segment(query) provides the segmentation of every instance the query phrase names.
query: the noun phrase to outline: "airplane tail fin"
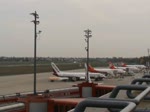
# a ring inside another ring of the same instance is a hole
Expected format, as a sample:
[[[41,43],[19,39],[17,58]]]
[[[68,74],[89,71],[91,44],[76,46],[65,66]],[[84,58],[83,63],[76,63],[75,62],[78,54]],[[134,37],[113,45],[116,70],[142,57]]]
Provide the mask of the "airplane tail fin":
[[[121,66],[124,67],[128,66],[125,64],[126,63],[121,62]]]
[[[98,72],[90,65],[88,65],[88,71],[93,72]]]
[[[109,62],[109,68],[112,69],[116,69],[116,67],[112,64],[114,63]]]
[[[59,68],[55,65],[56,64],[52,62],[51,64],[53,71],[53,75],[59,76],[58,75],[59,71],[60,72]]]

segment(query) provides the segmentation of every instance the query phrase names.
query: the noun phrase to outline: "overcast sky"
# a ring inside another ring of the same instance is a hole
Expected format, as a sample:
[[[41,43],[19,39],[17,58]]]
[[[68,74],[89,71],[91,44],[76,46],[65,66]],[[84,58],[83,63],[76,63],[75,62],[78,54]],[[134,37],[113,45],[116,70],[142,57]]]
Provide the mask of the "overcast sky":
[[[33,42],[34,38],[33,29],[33,23],[29,22],[33,20],[33,18],[29,13],[33,12],[36,10],[40,17],[40,23],[38,26],[38,30],[42,30],[42,32],[39,36],[37,40],[37,56],[42,57],[86,57],[86,53],[85,48],[86,44],[84,34],[85,29],[92,29],[92,38],[90,38],[90,57],[139,57],[148,55],[147,50],[150,46],[150,0],[0,0],[0,37],[0,56],[32,57],[33,57]]]

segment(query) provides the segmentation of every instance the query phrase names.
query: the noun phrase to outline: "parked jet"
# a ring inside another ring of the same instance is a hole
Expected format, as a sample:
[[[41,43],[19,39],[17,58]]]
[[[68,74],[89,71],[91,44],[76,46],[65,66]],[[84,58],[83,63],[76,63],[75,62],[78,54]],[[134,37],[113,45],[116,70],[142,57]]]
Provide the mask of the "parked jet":
[[[71,81],[76,81],[81,79],[85,79],[86,77],[86,72],[66,72],[60,71],[58,67],[53,63],[51,63],[51,64],[53,71],[53,75],[54,75],[58,77],[63,77],[67,78]],[[100,73],[89,73],[89,75],[90,77],[95,79],[96,80],[101,80],[106,77],[104,76],[106,75],[104,75]]]
[[[144,65],[128,65],[122,62],[122,64],[121,62],[122,67],[135,67],[141,70],[146,69],[146,66]]]
[[[121,69],[129,73],[133,73],[132,74],[139,72],[139,69],[135,67],[117,67],[113,65],[114,64],[110,62],[109,65],[110,68],[113,69]]]
[[[99,73],[103,73],[110,76],[115,76],[117,74],[125,74],[126,72],[124,70],[120,69],[115,69],[103,68],[99,69],[101,68],[98,69],[94,68],[90,65],[89,64],[88,69],[90,72]]]

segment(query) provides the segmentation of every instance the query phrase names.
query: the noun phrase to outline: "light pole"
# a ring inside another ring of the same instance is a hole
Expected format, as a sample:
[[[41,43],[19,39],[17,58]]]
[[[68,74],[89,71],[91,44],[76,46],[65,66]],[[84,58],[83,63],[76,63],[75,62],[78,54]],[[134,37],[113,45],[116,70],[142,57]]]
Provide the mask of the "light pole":
[[[39,23],[40,22],[36,20],[39,19],[39,16],[36,11],[33,13],[31,13],[29,14],[34,16],[34,20],[30,22],[33,22],[34,24],[34,95],[36,95],[36,47],[37,33],[37,26]]]
[[[91,35],[92,31],[88,29],[86,30],[84,30],[86,39],[85,40],[87,44],[87,48],[86,46],[85,48],[87,52],[87,59],[86,63],[87,67],[86,76],[86,82],[91,82],[88,70],[89,62],[89,38],[93,36]]]
[[[150,49],[148,47],[148,59],[147,66],[148,64],[148,69],[150,69]]]

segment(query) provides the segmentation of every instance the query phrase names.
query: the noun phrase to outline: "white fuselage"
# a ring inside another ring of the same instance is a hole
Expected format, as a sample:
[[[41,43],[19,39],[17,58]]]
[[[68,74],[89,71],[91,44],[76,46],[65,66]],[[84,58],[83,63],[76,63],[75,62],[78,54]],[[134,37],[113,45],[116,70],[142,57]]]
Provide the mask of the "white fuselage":
[[[81,78],[86,77],[86,73],[84,72],[63,72],[61,71],[57,73],[59,75],[57,76],[64,77],[76,77]],[[103,77],[103,78],[106,76],[100,73],[91,73],[89,72],[90,77],[92,78]]]
[[[105,69],[101,68],[103,69],[98,69],[94,68],[95,72],[97,71],[98,72],[106,72],[106,73],[111,75],[114,76],[116,74],[125,74],[125,71],[121,69],[109,69],[105,68],[107,69],[103,68]]]
[[[146,66],[144,65],[125,65],[128,67],[135,67],[141,70],[142,69],[146,69]]]
[[[140,71],[137,67],[133,66],[129,66],[131,67],[118,67],[116,68],[122,69],[126,71],[131,71],[136,73]]]

